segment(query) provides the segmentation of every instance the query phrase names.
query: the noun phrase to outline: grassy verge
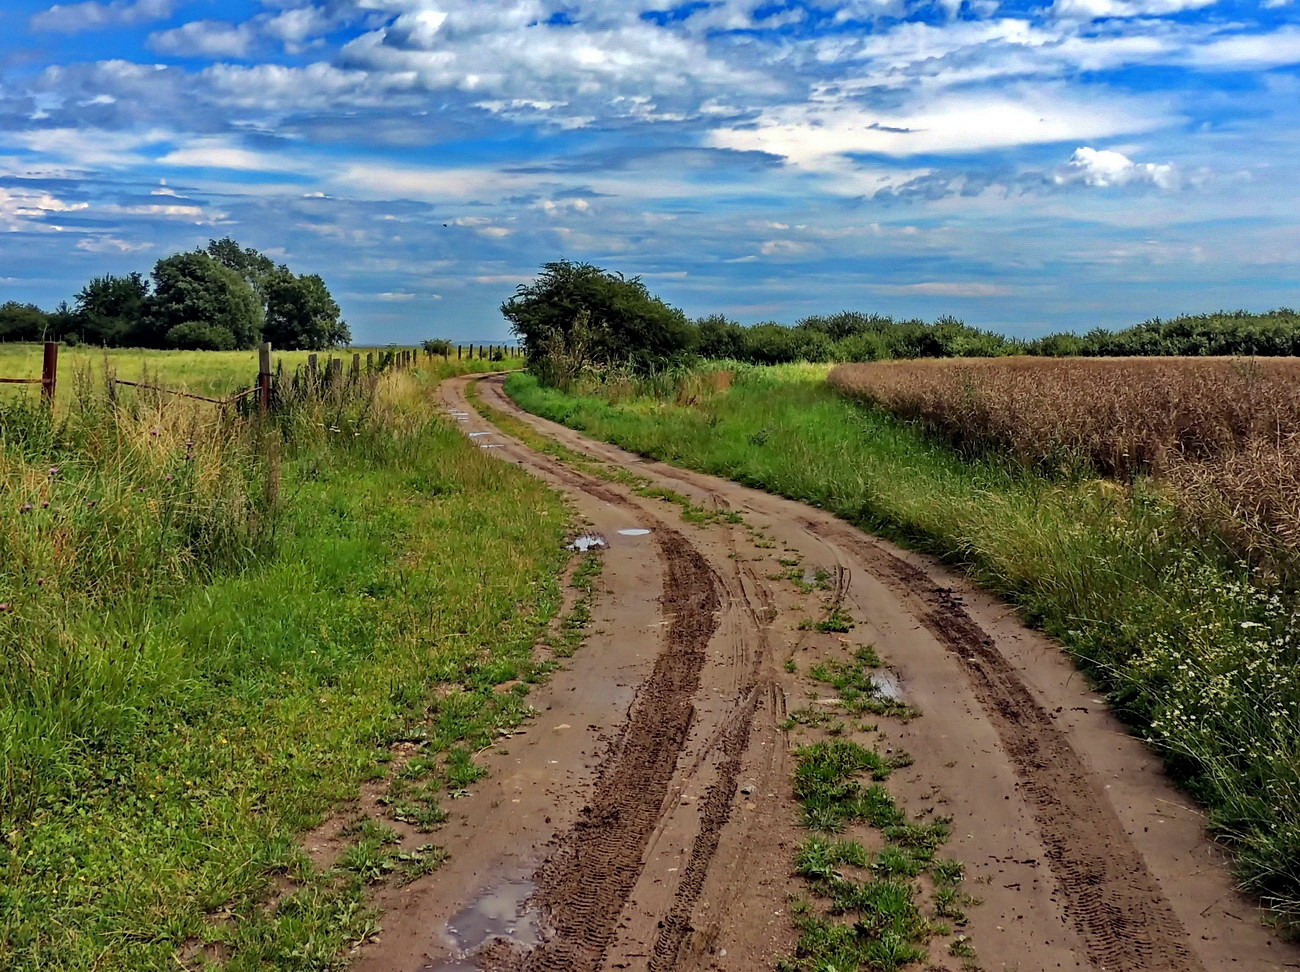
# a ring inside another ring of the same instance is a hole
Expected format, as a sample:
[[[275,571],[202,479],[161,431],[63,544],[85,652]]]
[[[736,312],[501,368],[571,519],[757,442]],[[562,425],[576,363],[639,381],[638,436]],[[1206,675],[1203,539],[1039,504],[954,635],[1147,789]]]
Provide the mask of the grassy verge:
[[[566,513],[558,498],[529,476],[482,453],[434,413],[424,379],[408,373],[385,378],[375,398],[325,423],[309,410],[279,417],[275,428],[217,428],[201,410],[91,410],[56,425],[15,405],[0,415],[0,813],[0,967],[17,970],[195,968],[218,963],[229,970],[335,969],[347,947],[374,933],[365,887],[392,874],[407,880],[437,866],[443,855],[433,844],[394,852],[387,824],[358,820],[344,856],[333,866],[312,862],[295,838],[357,795],[363,782],[392,778],[385,811],[392,820],[431,829],[441,817],[439,802],[477,777],[472,755],[526,715],[527,682],[541,676],[531,649],[560,606]]]
[[[531,375],[513,375],[506,388],[523,407],[646,455],[699,469],[820,506],[871,530],[957,563],[982,584],[1021,605],[1026,618],[1061,639],[1109,694],[1111,704],[1163,753],[1173,773],[1208,807],[1210,827],[1236,849],[1239,879],[1293,926],[1300,918],[1300,630],[1294,598],[1185,532],[1174,509],[1141,481],[1126,489],[1089,481],[1062,482],[992,459],[966,460],[885,413],[841,399],[825,385],[825,367],[738,368],[733,385],[677,405],[672,397],[629,397],[619,403],[542,388]]]

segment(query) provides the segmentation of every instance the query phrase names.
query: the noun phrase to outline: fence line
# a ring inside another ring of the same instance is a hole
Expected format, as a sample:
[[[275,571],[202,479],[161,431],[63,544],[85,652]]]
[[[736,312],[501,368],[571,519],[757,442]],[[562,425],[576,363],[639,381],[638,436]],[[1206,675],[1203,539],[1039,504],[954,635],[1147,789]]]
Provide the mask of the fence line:
[[[282,359],[272,369],[272,345],[267,341],[258,347],[258,368],[254,386],[223,399],[205,396],[145,383],[113,378],[115,384],[220,405],[223,410],[251,395],[257,395],[258,411],[264,414],[272,409],[278,394],[280,383],[285,380]],[[363,366],[360,352],[353,352],[349,373],[350,381],[360,381],[363,374],[368,376],[391,369],[403,370],[418,366],[421,349],[392,347],[380,350],[377,362],[373,351],[366,352]],[[305,378],[302,365],[295,368],[292,379],[295,385],[305,383],[308,388],[316,389],[342,382],[344,360],[329,355],[322,370],[317,352],[308,355]],[[42,372],[39,378],[0,378],[0,384],[40,384],[43,404],[53,407],[57,385],[59,342],[44,342]],[[456,360],[502,360],[522,358],[522,352],[517,346],[488,344],[456,344]],[[441,356],[449,362],[451,345],[447,343]],[[437,356],[433,350],[424,348],[424,356],[430,359]]]

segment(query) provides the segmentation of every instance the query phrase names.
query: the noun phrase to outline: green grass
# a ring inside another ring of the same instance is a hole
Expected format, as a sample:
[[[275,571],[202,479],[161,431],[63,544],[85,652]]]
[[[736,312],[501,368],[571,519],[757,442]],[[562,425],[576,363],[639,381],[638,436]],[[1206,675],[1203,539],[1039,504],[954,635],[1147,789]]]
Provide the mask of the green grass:
[[[401,851],[379,820],[361,821],[337,867],[319,869],[299,848],[296,837],[357,796],[361,783],[387,778],[399,742],[418,753],[394,779],[385,813],[430,828],[445,814],[441,804],[482,775],[470,755],[528,716],[526,686],[544,675],[531,650],[560,606],[567,514],[560,500],[531,477],[475,448],[458,429],[436,417],[430,383],[401,374],[383,382],[375,400],[323,421],[310,410],[278,417],[272,429],[216,427],[204,411],[87,408],[57,423],[14,404],[0,410],[0,852],[0,967],[15,970],[170,970],[202,945],[221,951],[229,970],[320,970],[340,967],[343,951],[376,930],[366,888],[375,881],[412,879],[437,867],[446,853],[432,844]]]
[[[1159,492],[1140,481],[1123,491],[1084,481],[1053,480],[994,459],[966,460],[882,411],[847,401],[825,386],[826,367],[801,365],[770,368],[737,367],[731,390],[700,395],[692,405],[676,405],[670,388],[662,397],[624,397],[615,405],[599,397],[599,388],[577,396],[542,387],[526,373],[510,377],[506,389],[523,407],[643,454],[729,478],[827,509],[856,524],[957,564],[984,586],[1020,605],[1026,619],[1060,638],[1107,694],[1111,705],[1163,753],[1171,770],[1208,809],[1210,828],[1236,848],[1238,878],[1289,923],[1300,921],[1300,627],[1294,621],[1295,597],[1184,531],[1178,513]]]
[[[100,376],[107,370],[124,380],[139,381],[210,397],[222,397],[249,387],[254,383],[258,367],[258,351],[176,351],[151,349],[105,348],[61,346],[59,362],[59,397],[71,395],[78,374]],[[0,343],[0,378],[41,377],[43,346],[37,343]],[[518,358],[495,364],[481,360],[428,359],[421,353],[418,358],[424,367],[442,373],[470,373],[519,366]],[[330,356],[343,358],[345,371],[350,368],[353,353],[360,353],[363,367],[367,352],[373,354],[376,362],[386,349],[382,347],[358,347],[317,353],[321,364]],[[310,351],[276,351],[273,355],[273,367],[282,364],[286,372],[306,364]],[[22,395],[34,401],[39,394],[37,386],[0,385],[0,398]]]

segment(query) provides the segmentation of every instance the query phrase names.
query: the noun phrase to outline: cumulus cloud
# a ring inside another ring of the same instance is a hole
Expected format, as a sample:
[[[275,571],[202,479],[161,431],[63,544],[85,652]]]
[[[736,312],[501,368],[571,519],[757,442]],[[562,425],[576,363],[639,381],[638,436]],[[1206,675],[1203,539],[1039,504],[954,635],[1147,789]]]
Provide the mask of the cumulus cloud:
[[[149,48],[159,53],[172,56],[212,58],[242,58],[249,53],[256,40],[256,34],[252,24],[246,23],[238,25],[220,21],[203,20],[190,22],[176,28],[152,34],[148,39]]]
[[[57,4],[32,16],[28,23],[33,30],[69,33],[97,30],[115,26],[134,25],[167,18],[171,15],[176,4],[174,0],[112,0],[108,4],[91,0],[87,2],[65,5]]]
[[[84,202],[67,202],[44,190],[17,188],[6,188],[0,185],[0,229],[11,232],[23,228],[31,228],[33,221],[38,223],[45,220],[50,214],[79,211],[89,208],[89,204]]]
[[[1164,189],[1176,188],[1179,183],[1179,173],[1173,165],[1135,162],[1120,152],[1108,150],[1100,150],[1085,146],[1076,149],[1069,161],[1055,170],[1051,179],[1058,185],[1080,184],[1101,188],[1135,185],[1149,185]]]

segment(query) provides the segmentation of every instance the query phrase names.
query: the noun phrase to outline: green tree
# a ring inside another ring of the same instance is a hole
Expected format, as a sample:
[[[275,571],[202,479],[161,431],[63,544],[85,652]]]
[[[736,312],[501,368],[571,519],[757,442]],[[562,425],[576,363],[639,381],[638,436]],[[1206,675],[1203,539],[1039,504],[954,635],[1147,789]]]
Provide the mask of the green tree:
[[[153,271],[154,292],[150,300],[142,336],[148,346],[182,346],[182,342],[194,342],[196,332],[194,325],[207,325],[203,335],[205,346],[217,345],[234,348],[253,348],[261,338],[264,316],[261,303],[249,284],[237,273],[201,250],[170,256],[159,261]]]
[[[71,329],[86,343],[118,346],[137,343],[142,334],[148,309],[149,287],[147,280],[138,272],[124,276],[106,275],[94,278],[76,295],[76,306]]]
[[[295,275],[284,267],[279,267],[264,279],[266,305],[265,338],[279,348],[292,349],[320,350],[350,343],[351,337],[347,324],[340,319],[340,309],[319,275]]]
[[[682,312],[650,294],[640,279],[602,270],[590,264],[563,260],[544,264],[536,280],[518,287],[514,296],[502,304],[502,312],[521,341],[531,365],[560,354],[573,359],[575,364],[602,366],[625,364],[642,373],[673,362],[694,348],[699,336]]]
[[[45,337],[49,323],[49,315],[35,304],[9,301],[0,306],[0,341],[38,341]]]
[[[210,240],[205,252],[219,263],[239,274],[263,301],[265,311],[266,291],[266,281],[278,269],[285,269],[282,264],[279,268],[273,260],[254,248],[241,246],[229,236],[218,240]]]

